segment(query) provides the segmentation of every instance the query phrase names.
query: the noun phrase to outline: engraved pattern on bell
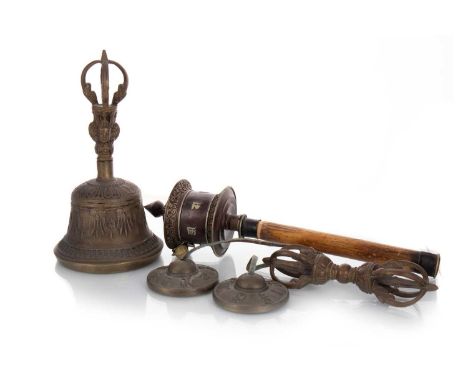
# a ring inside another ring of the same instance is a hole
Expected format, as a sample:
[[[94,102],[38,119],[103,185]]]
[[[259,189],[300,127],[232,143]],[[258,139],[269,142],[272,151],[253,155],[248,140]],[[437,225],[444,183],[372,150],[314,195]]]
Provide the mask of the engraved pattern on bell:
[[[214,288],[218,281],[218,272],[214,269],[208,266],[195,264],[192,260],[188,259],[181,260],[176,259],[168,266],[163,266],[155,269],[148,274],[147,279],[147,283],[150,289],[158,293],[169,296],[186,297],[199,295],[210,291]]]
[[[288,289],[280,283],[273,281],[266,280],[258,274],[245,274],[237,278],[232,278],[218,284],[213,291],[213,297],[215,302],[222,308],[235,313],[265,313],[271,311],[280,307],[287,302],[289,295]]]

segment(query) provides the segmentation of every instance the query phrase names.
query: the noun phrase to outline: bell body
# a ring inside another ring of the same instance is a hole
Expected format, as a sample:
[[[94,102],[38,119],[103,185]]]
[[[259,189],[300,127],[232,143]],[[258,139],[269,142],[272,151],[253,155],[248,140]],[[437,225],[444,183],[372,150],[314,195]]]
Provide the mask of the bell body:
[[[119,178],[103,179],[98,178],[83,183],[73,191],[71,199],[71,210],[68,229],[67,233],[55,248],[54,252],[58,260],[67,267],[75,270],[94,273],[108,273],[124,271],[142,267],[156,260],[162,250],[163,244],[148,228],[139,188],[132,183]]]

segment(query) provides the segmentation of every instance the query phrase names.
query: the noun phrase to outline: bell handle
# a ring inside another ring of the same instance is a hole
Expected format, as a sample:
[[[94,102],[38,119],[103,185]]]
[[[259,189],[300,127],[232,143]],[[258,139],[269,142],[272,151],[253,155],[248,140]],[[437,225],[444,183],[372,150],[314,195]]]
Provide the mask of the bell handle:
[[[106,51],[102,50],[101,60],[95,60],[86,65],[83,70],[81,76],[81,84],[84,96],[91,102],[94,119],[90,124],[88,129],[90,135],[95,142],[95,151],[97,155],[97,179],[104,181],[113,180],[113,144],[119,135],[120,131],[120,126],[116,123],[117,107],[118,103],[126,96],[128,85],[128,76],[124,68],[117,62],[108,59]],[[114,65],[119,69],[123,76],[123,83],[119,84],[116,92],[113,94],[112,103],[109,105],[109,65]],[[91,85],[87,80],[88,71],[96,64],[101,64],[100,78],[101,92],[101,103],[99,103],[96,92],[92,89]]]

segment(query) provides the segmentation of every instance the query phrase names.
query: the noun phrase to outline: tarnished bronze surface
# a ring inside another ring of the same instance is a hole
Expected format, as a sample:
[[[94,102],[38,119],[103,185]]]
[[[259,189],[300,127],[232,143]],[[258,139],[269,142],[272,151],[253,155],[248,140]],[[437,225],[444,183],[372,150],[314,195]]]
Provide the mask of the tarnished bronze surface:
[[[440,258],[438,254],[402,248],[316,231],[258,220],[250,219],[245,215],[237,215],[236,198],[234,190],[229,186],[218,194],[194,191],[188,181],[182,180],[177,183],[173,189],[165,208],[161,202],[156,202],[144,207],[157,218],[164,210],[164,228],[166,244],[172,249],[183,243],[192,245],[218,242],[212,245],[213,252],[218,256],[222,255],[228,250],[229,240],[237,230],[239,237],[252,237],[267,241],[288,244],[298,244],[315,248],[323,252],[358,260],[372,262],[380,264],[391,260],[408,261],[418,264],[431,276],[435,277],[438,273]]]
[[[429,282],[428,276],[425,270],[417,264],[405,261],[390,261],[380,265],[373,263],[366,263],[354,268],[347,264],[336,265],[325,255],[311,248],[300,246],[287,246],[275,252],[269,257],[263,259],[264,264],[269,267],[272,279],[290,288],[298,289],[310,284],[318,285],[323,284],[330,280],[336,280],[342,283],[355,283],[361,291],[370,294],[374,294],[380,302],[398,307],[407,307],[417,302],[429,291],[437,291],[437,286]],[[293,278],[289,281],[285,282],[278,279],[275,269]],[[264,267],[260,265],[257,269]]]
[[[196,264],[190,259],[181,260],[176,258],[170,265],[157,268],[150,272],[147,277],[147,283],[150,289],[158,293],[170,296],[184,297],[195,296],[211,291],[218,281],[218,274],[216,270],[210,267]]]
[[[289,295],[288,289],[279,282],[266,280],[260,275],[255,273],[256,257],[254,256],[249,263],[249,271],[237,278],[232,278],[218,284],[213,291],[213,297],[215,302],[224,309],[238,313],[265,313],[271,311],[280,307],[287,302]]]
[[[128,85],[128,77],[124,68],[118,63],[108,59],[104,50],[101,59],[93,61],[84,68],[81,78],[81,83],[85,97],[91,102],[94,119],[89,126],[89,133],[95,142],[95,150],[97,154],[97,177],[80,185],[73,191],[71,199],[71,209],[68,230],[65,236],[57,245],[54,251],[57,258],[63,265],[75,270],[94,273],[107,273],[124,271],[141,267],[150,263],[159,256],[163,246],[162,241],[151,232],[147,225],[139,188],[130,182],[113,176],[113,143],[121,130],[116,122],[117,104],[125,97]],[[86,75],[90,68],[97,64],[101,64],[101,103],[98,102],[97,95],[86,81]],[[109,104],[109,65],[115,65],[123,75],[122,81]]]

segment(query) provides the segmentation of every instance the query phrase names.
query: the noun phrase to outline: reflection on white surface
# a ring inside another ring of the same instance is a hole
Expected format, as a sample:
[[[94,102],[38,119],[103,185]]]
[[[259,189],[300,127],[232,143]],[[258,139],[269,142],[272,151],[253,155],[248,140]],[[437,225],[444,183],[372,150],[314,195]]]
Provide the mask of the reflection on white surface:
[[[70,284],[78,308],[95,310],[103,312],[138,316],[159,317],[163,314],[167,314],[171,320],[182,320],[193,313],[201,318],[209,316],[219,322],[233,319],[248,322],[260,322],[278,319],[288,312],[289,316],[297,314],[308,314],[320,311],[328,306],[351,315],[364,316],[368,319],[377,320],[383,324],[387,322],[392,325],[402,322],[406,326],[416,324],[424,318],[420,308],[422,304],[430,310],[436,306],[437,292],[429,293],[416,305],[403,309],[388,306],[379,302],[374,295],[365,294],[354,284],[343,284],[333,281],[318,286],[310,285],[300,290],[290,290],[290,298],[287,304],[278,310],[260,315],[245,315],[224,311],[215,304],[210,293],[193,297],[171,297],[158,294],[147,288],[146,276],[153,269],[163,265],[163,261],[159,259],[152,264],[134,271],[111,274],[91,274],[73,271],[57,263],[55,269],[56,273]],[[210,261],[199,261],[199,263],[213,267],[218,271],[221,281],[241,274],[246,271],[242,265],[236,266],[232,255]],[[268,272],[262,269],[261,274],[268,278]]]
[[[401,308],[393,307],[380,303],[374,295],[369,294],[365,294],[352,284],[343,285],[335,281],[331,281],[324,285],[316,286],[311,285],[299,290],[290,291],[290,299],[289,310],[307,314],[311,311],[320,311],[327,307],[338,310],[348,316],[356,315],[361,316],[367,320],[378,321],[383,324],[386,322],[394,326],[399,322],[404,322],[405,326],[417,324],[423,317],[418,304],[433,304],[432,300],[436,300],[436,293],[427,294],[421,303],[405,308]]]
[[[125,314],[144,315],[146,308],[146,276],[149,271],[163,263],[159,259],[150,265],[143,268],[127,272],[108,274],[92,274],[74,271],[65,267],[58,262],[56,263],[55,270],[57,274],[68,282],[73,292],[78,307],[88,309],[90,308],[105,311],[120,312]]]
[[[132,271],[110,274],[94,274],[79,272],[64,267],[61,263],[57,262],[55,268],[55,272],[69,283],[76,301],[77,306],[82,308],[116,312],[141,316],[145,315],[147,308],[147,300],[149,305],[156,301],[160,304],[165,305],[168,312],[172,318],[182,317],[189,313],[206,314],[211,314],[212,303],[210,294],[193,297],[179,298],[164,296],[151,291],[146,284],[147,274],[153,269],[163,265],[163,261],[160,257],[157,261],[145,267]],[[218,270],[220,280],[236,276],[236,270],[233,258],[226,256],[218,260],[201,262],[199,263],[210,266]]]

